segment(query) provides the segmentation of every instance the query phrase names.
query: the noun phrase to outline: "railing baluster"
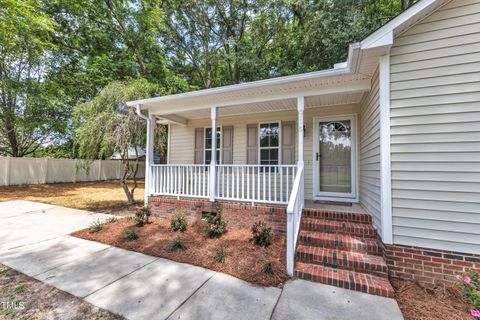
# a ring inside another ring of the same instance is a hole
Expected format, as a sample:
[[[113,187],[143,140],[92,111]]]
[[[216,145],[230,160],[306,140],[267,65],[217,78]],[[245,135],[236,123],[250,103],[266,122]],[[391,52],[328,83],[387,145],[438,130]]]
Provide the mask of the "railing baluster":
[[[277,173],[278,167],[275,167],[274,176],[274,201],[277,202]]]
[[[242,183],[241,188],[242,194],[241,199],[243,200],[245,197],[245,176],[244,171],[245,167],[242,166],[241,169],[241,177]]]
[[[265,170],[266,172],[266,167],[263,167],[263,195],[263,201],[267,200],[266,199],[266,175]]]

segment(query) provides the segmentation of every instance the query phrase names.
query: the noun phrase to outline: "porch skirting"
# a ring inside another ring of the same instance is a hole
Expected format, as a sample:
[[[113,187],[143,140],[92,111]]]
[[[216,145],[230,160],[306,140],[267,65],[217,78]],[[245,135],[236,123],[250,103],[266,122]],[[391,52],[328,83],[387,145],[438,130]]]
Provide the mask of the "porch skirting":
[[[223,209],[222,214],[227,221],[229,226],[250,229],[255,221],[264,221],[271,227],[273,232],[277,234],[286,234],[286,206],[278,205],[256,204],[252,206],[251,203],[247,203],[224,201],[216,201],[221,204]],[[190,214],[189,217],[190,221],[197,221],[201,219],[203,212],[210,212],[216,210],[215,205],[208,200],[199,199],[183,198],[177,199],[176,197],[164,196],[149,196],[149,203],[152,209],[152,213],[156,216],[163,218],[169,218],[177,211],[186,211]]]

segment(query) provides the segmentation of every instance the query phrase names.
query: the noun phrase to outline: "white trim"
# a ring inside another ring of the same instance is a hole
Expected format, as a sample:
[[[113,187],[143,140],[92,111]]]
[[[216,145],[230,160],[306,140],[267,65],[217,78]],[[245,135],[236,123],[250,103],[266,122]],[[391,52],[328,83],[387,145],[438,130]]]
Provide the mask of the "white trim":
[[[316,200],[339,201],[359,202],[358,183],[358,167],[359,163],[358,158],[358,135],[357,114],[347,114],[345,115],[339,115],[324,117],[313,117],[313,124],[312,141],[313,147],[312,158],[313,174],[312,179],[313,189],[313,199]],[[319,152],[318,135],[319,126],[317,125],[322,121],[340,121],[343,120],[351,120],[352,132],[351,138],[352,142],[351,167],[352,171],[351,184],[352,192],[348,194],[342,193],[324,192],[320,192],[319,162],[316,158],[316,153]]]
[[[170,164],[170,157],[171,135],[171,127],[172,127],[170,123],[167,124],[168,129],[167,146],[167,164]]]
[[[380,60],[379,76],[380,126],[380,144],[381,154],[380,158],[381,166],[380,174],[381,186],[381,209],[382,239],[385,244],[392,244],[393,240],[392,211],[392,196],[391,173],[391,144],[390,109],[390,55],[383,55]]]
[[[258,156],[258,164],[261,165],[261,148],[266,149],[278,149],[278,162],[277,166],[282,164],[282,121],[280,120],[271,120],[273,121],[269,121],[259,122],[257,128],[257,135],[258,140],[257,144],[258,144],[257,148]],[[279,143],[278,148],[276,147],[261,147],[260,144],[260,125],[263,124],[270,124],[273,123],[278,123],[279,127]]]
[[[216,125],[217,130],[216,131],[216,132],[220,132],[220,148],[218,148],[219,154],[220,152],[219,164],[222,164],[223,158],[223,147],[222,149],[223,143],[223,129],[222,125]],[[205,151],[206,152],[207,151],[206,146],[206,140],[207,134],[205,130],[213,128],[210,126],[208,127],[203,127],[204,131],[203,148],[203,152],[204,164],[206,164],[207,165],[211,163],[206,163]],[[212,147],[213,145],[213,140],[212,142]]]
[[[185,126],[188,124],[188,120],[180,116],[173,114],[169,114],[171,115],[162,115],[159,117],[165,120],[169,123],[174,123],[178,125]]]

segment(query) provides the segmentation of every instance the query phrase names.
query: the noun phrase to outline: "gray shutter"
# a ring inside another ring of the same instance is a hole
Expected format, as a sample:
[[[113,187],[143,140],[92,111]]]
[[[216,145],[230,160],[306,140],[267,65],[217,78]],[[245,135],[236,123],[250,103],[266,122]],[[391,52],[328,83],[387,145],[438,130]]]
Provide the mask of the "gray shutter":
[[[222,135],[223,133],[222,142],[222,163],[225,164],[233,164],[233,134],[234,136],[233,130],[234,130],[233,126],[223,126],[222,129]]]
[[[202,128],[195,128],[195,132],[194,151],[194,164],[203,164],[204,162],[204,129]]]
[[[282,156],[281,161],[282,159],[282,164],[295,164],[295,133],[296,127],[294,121],[289,121],[287,122],[282,122]]]
[[[248,124],[247,127],[247,164],[258,164],[258,124]]]

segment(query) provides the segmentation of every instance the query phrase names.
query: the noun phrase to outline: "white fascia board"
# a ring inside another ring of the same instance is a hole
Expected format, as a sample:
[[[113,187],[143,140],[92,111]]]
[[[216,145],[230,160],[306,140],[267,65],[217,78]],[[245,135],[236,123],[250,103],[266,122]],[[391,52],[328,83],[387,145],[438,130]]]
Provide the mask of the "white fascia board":
[[[361,49],[366,49],[388,45],[393,45],[393,32],[399,27],[413,18],[419,14],[424,13],[428,14],[434,10],[438,6],[442,4],[447,1],[437,0],[421,0],[399,15],[379,29],[363,40],[361,42]]]
[[[336,86],[330,86],[307,90],[294,91],[281,94],[275,93],[267,95],[249,97],[249,96],[239,99],[234,99],[226,101],[215,101],[214,103],[223,107],[241,106],[246,104],[257,103],[268,101],[274,101],[288,99],[293,99],[302,96],[306,97],[339,93],[356,92],[365,92],[371,90],[371,81],[367,79],[365,80],[356,81],[349,84],[340,83]],[[162,117],[162,111],[166,114],[205,109],[212,107],[212,102],[207,102],[203,103],[196,103],[189,105],[184,105],[172,108],[164,109],[161,105],[148,107],[150,112],[159,116]]]
[[[168,122],[180,125],[185,126],[188,124],[188,120],[180,116],[173,114],[169,115],[162,115],[161,118],[168,121]]]

